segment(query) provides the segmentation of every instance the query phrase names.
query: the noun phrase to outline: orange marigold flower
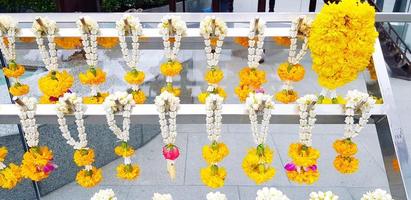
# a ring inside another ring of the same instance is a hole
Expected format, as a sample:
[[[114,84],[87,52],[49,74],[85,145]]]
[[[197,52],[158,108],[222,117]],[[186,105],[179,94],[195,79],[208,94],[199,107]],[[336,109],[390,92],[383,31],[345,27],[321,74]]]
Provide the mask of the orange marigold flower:
[[[298,93],[294,90],[282,90],[278,92],[275,95],[276,100],[285,104],[291,103],[295,102],[298,98]]]
[[[317,164],[317,160],[320,156],[320,152],[316,149],[312,147],[306,146],[300,143],[294,143],[289,146],[288,154],[289,156],[290,157],[295,165],[304,167],[308,167]]]
[[[141,89],[137,91],[132,91],[133,98],[136,104],[142,104],[146,101],[146,97],[144,92]]]
[[[13,62],[11,62],[8,66],[3,68],[3,72],[6,77],[11,78],[18,78],[24,74],[25,70],[24,66],[22,65],[17,64]]]
[[[167,85],[169,86],[162,87],[160,92],[162,92],[166,91],[173,94],[177,97],[180,96],[181,92],[180,88],[171,86]]]
[[[291,39],[289,37],[285,37],[281,36],[279,37],[272,37],[272,38],[275,42],[278,45],[286,47],[289,47],[291,43]]]
[[[318,170],[313,171],[311,170],[306,171],[304,170],[300,170],[300,172],[296,171],[286,171],[286,174],[289,180],[293,181],[300,184],[309,184],[309,185],[314,183],[317,181],[318,181],[320,174]]]
[[[140,173],[140,169],[138,165],[136,164],[120,164],[116,169],[117,173],[117,177],[121,178],[122,179],[128,180],[132,180],[138,177]]]
[[[303,66],[299,64],[297,64],[293,65],[287,62],[281,63],[277,70],[277,73],[282,81],[292,81],[296,82],[300,81],[304,78],[305,72],[305,70]]]
[[[119,41],[118,37],[98,37],[97,40],[98,45],[102,46],[101,47],[109,49],[114,47],[118,45]]]
[[[137,85],[142,84],[145,78],[145,73],[143,71],[139,71],[135,69],[133,69],[125,74],[124,79],[127,83],[131,84],[135,84]]]
[[[107,96],[109,95],[109,93],[105,93],[101,92],[102,93],[98,93],[96,94],[98,95],[94,96],[83,97],[83,103],[86,104],[102,104]]]
[[[180,74],[180,73],[182,69],[183,68],[181,63],[178,61],[168,61],[162,64],[161,63],[160,69],[161,73],[165,76],[172,76],[170,77]]]
[[[87,85],[98,85],[104,83],[106,79],[106,72],[105,72],[100,68],[91,67],[85,72],[87,73],[81,73],[79,74],[79,78],[81,83]]]
[[[103,177],[102,174],[102,170],[97,168],[93,166],[91,170],[88,170],[84,169],[78,172],[76,176],[76,180],[79,185],[86,188],[90,188],[95,186],[99,183],[100,183]]]
[[[47,146],[44,146],[40,147],[33,147],[29,149],[30,150],[24,153],[21,168],[21,172],[23,177],[36,181],[40,181],[48,177],[50,172],[44,170],[40,170],[38,169],[42,169],[49,164],[53,159],[53,155],[52,151],[49,150]]]
[[[91,165],[94,161],[95,156],[94,151],[93,149],[77,149],[79,150],[75,150],[73,157],[74,161],[75,162],[77,166],[81,167],[82,166]]]
[[[54,40],[57,46],[64,49],[73,49],[80,48],[82,46],[81,39],[80,37],[58,37]]]
[[[207,71],[205,75],[205,80],[210,84],[216,84],[220,82],[224,77],[224,74],[222,70],[217,68],[213,68],[208,70]]]
[[[24,43],[31,43],[35,42],[36,38],[35,40],[35,37],[21,37],[17,38],[20,39],[18,40]]]
[[[14,83],[16,84],[14,84],[9,88],[9,92],[14,96],[21,96],[27,94],[29,91],[29,86],[26,84]]]
[[[333,147],[336,151],[337,153],[342,155],[345,156],[351,156],[356,154],[358,150],[357,147],[357,145],[350,139],[345,139],[341,140],[337,140],[333,143]]]
[[[130,146],[126,141],[125,143],[124,141],[119,144],[121,145],[116,146],[114,151],[116,155],[124,157],[129,157],[133,155],[135,151],[132,146]]]
[[[333,163],[333,164],[337,171],[344,174],[349,174],[353,173],[357,171],[359,167],[359,160],[356,158],[352,156],[348,156],[338,155],[335,159]]]
[[[256,68],[252,69],[248,67],[244,67],[239,73],[240,81],[243,85],[247,85],[251,88],[255,89],[259,89],[261,86],[263,84],[267,82],[266,77],[266,75],[264,71]]]
[[[246,47],[247,49],[248,45],[248,37],[235,37],[234,40],[235,43],[240,45],[241,46]]]
[[[249,86],[241,83],[239,84],[241,85],[235,88],[235,93],[239,98],[240,102],[244,102],[250,93],[251,92],[253,91]]]
[[[61,96],[70,89],[74,81],[74,77],[70,75],[67,71],[63,70],[65,71],[52,71],[50,72],[46,75],[40,78],[38,82],[40,91],[44,94],[49,97],[53,97],[57,98]]]

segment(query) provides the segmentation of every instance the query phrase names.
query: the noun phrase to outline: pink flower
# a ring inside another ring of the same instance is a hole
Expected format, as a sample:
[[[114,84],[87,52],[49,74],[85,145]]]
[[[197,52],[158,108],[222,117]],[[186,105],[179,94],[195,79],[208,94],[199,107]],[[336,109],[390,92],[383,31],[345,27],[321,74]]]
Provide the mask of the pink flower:
[[[258,88],[260,89],[255,89],[255,92],[258,93],[263,93],[264,95],[265,91],[263,88]]]
[[[168,144],[163,147],[163,154],[164,158],[170,160],[174,160],[178,158],[180,154],[179,151],[178,147],[172,144]]]
[[[296,165],[294,163],[290,162],[291,163],[287,163],[284,168],[285,168],[286,171],[296,171],[297,169]]]
[[[57,165],[53,164],[55,163],[50,162],[48,163],[43,167],[43,171],[46,173],[49,173],[53,171],[57,168]]]

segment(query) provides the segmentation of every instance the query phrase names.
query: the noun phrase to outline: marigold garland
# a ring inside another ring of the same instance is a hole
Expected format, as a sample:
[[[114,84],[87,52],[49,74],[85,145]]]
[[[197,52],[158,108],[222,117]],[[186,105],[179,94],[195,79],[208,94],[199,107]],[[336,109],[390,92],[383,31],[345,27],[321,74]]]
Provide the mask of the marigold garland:
[[[273,178],[274,176],[276,171],[275,171],[274,167],[270,166],[273,160],[273,151],[267,146],[260,145],[255,148],[249,149],[242,163],[242,167],[247,176],[253,180],[256,184],[260,184],[265,182]]]
[[[375,28],[375,8],[366,2],[355,0],[343,0],[337,4],[333,3],[325,5],[316,17],[312,25],[309,38],[309,45],[313,62],[312,68],[318,74],[318,81],[321,86],[330,90],[334,90],[356,79],[358,74],[366,68],[369,63],[369,60],[374,50],[374,44],[378,34]]]
[[[227,173],[224,167],[219,167],[216,165],[211,165],[207,167],[201,169],[200,174],[201,179],[203,183],[212,188],[219,188],[223,186],[224,186],[224,182],[227,175]]]
[[[53,103],[53,104],[57,102],[59,97],[63,96],[65,92],[70,92],[70,88],[72,87],[74,81],[74,77],[67,72],[68,71],[62,70],[64,71],[51,71],[47,74],[39,79],[38,83],[40,91],[44,94],[43,95],[40,99],[40,103],[44,104],[47,103]]]
[[[94,187],[96,185],[101,182],[102,178],[103,178],[102,174],[102,170],[97,168],[93,166],[90,170],[84,169],[83,169],[77,173],[76,178],[76,182],[83,187],[88,188]]]
[[[108,49],[114,48],[115,47],[119,44],[119,40],[118,37],[97,37],[97,44],[102,47]]]
[[[288,47],[290,46],[291,42],[290,38],[288,37],[282,36],[278,36],[276,37],[272,37],[272,38],[276,44],[281,46]]]
[[[30,148],[27,152],[24,153],[21,168],[21,173],[24,178],[26,178],[30,179],[34,181],[40,181],[48,177],[50,173],[55,167],[56,166],[52,163],[53,159],[53,154],[51,150],[49,150],[47,146],[42,146],[38,147],[34,147]]]

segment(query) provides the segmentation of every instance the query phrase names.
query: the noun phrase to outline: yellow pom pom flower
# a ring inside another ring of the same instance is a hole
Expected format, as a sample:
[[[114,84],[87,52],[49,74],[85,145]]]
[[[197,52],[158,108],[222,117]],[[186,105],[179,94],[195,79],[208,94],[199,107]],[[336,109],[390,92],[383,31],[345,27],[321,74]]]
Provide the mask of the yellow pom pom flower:
[[[103,177],[102,174],[102,170],[97,168],[93,166],[91,170],[88,170],[84,169],[78,172],[76,176],[76,182],[81,186],[86,188],[90,188],[95,186],[99,183],[100,183]]]
[[[120,145],[116,146],[114,151],[116,155],[124,157],[129,157],[133,155],[135,151],[127,142],[122,141]]]
[[[3,146],[4,147],[0,147],[0,162],[4,162],[5,159],[8,153],[8,149],[7,148]]]
[[[291,81],[296,82],[301,81],[304,77],[305,73],[305,69],[304,68],[301,64],[297,64],[293,65],[287,62],[283,62],[285,63],[280,64],[277,70],[277,73],[281,80],[284,81]]]
[[[289,180],[293,181],[300,184],[309,184],[309,185],[314,183],[317,181],[318,181],[320,174],[318,170],[314,171],[310,170],[309,171],[301,170],[300,172],[296,171],[286,171],[286,174]]]
[[[146,96],[144,92],[141,89],[137,91],[132,91],[133,98],[136,104],[143,104],[146,100]]]
[[[174,86],[168,84],[167,86],[163,87],[162,87],[160,92],[162,93],[162,92],[166,91],[173,94],[177,97],[180,96],[181,92],[180,88],[176,87],[172,87]]]
[[[220,82],[224,77],[223,71],[221,69],[217,68],[213,68],[208,70],[207,71],[204,78],[210,84],[216,84]]]
[[[250,86],[240,83],[240,86],[236,87],[234,93],[235,91],[235,93],[238,97],[240,101],[240,102],[244,102],[250,93],[250,92],[254,91],[249,87]]]
[[[10,87],[9,92],[14,96],[21,96],[26,95],[29,91],[29,86],[26,84],[22,84],[18,82],[14,84]]]
[[[320,156],[320,152],[316,149],[315,148],[306,146],[300,143],[294,143],[290,145],[288,153],[289,156],[292,160],[295,165],[304,167],[308,167],[317,164],[317,160]]]
[[[0,187],[6,189],[12,189],[22,180],[21,171],[20,167],[12,163],[10,163],[9,166],[1,170],[0,171]]]
[[[375,9],[367,2],[356,0],[343,0],[337,4],[326,4],[318,14],[312,24],[309,37],[308,44],[310,49],[313,62],[312,68],[317,73],[319,84],[328,89],[333,90],[346,84],[356,79],[359,73],[363,71],[369,63],[369,60],[374,50],[374,44],[378,34],[375,28]]]
[[[8,66],[3,68],[3,72],[6,77],[11,78],[18,78],[24,74],[25,70],[25,69],[23,65],[16,64],[15,62],[11,62]]]
[[[351,156],[356,154],[358,150],[357,147],[357,145],[350,139],[345,139],[341,140],[337,140],[333,143],[333,147],[336,151],[337,153],[342,155],[343,156]]]
[[[132,84],[138,85],[143,83],[145,78],[145,73],[143,71],[139,71],[134,69],[125,74],[124,78],[127,83]]]
[[[38,82],[40,91],[46,96],[56,98],[56,102],[57,101],[59,97],[63,95],[72,87],[74,80],[73,76],[71,76],[68,72],[64,70],[65,71],[52,71],[50,72],[46,75],[40,78]],[[48,97],[43,97],[46,98]]]
[[[86,104],[102,104],[107,96],[110,94],[108,93],[97,93],[97,95],[95,96],[83,97],[83,103]]]
[[[229,150],[226,144],[222,143],[213,142],[211,145],[207,145],[203,146],[202,151],[202,155],[205,161],[209,164],[213,164],[217,163],[221,161],[229,154]]]
[[[85,72],[87,73],[81,73],[79,74],[79,78],[81,83],[87,85],[98,85],[104,83],[106,79],[106,74],[101,68],[97,68],[91,67]]]
[[[43,147],[33,147],[29,149],[30,150],[24,153],[21,168],[21,173],[23,177],[30,179],[34,181],[40,181],[48,177],[50,172],[43,169],[48,166],[52,164],[51,162],[53,159],[53,153],[45,146],[41,146]]]
[[[77,149],[79,150],[75,150],[73,158],[76,165],[80,167],[82,166],[91,165],[95,160],[94,161],[95,156],[94,151],[93,149]]]
[[[267,146],[260,145],[256,148],[253,148],[249,150],[242,163],[242,167],[246,175],[251,179],[257,184],[260,184],[268,181],[274,177],[275,173],[275,171],[274,167],[270,166],[273,160],[273,151]]]
[[[250,67],[245,67],[239,72],[240,82],[241,82],[240,85],[247,85],[251,88],[255,89],[259,89],[261,86],[263,84],[267,82],[266,78],[265,71],[253,68],[254,69],[248,68]]]
[[[337,155],[333,163],[334,167],[341,173],[345,174],[349,174],[353,173],[357,171],[359,167],[359,160],[356,158],[352,156],[349,156]]]
[[[170,76],[170,77],[178,75],[182,70],[183,69],[182,64],[178,61],[168,61],[162,64],[161,63],[160,69],[161,73],[165,76]]]
[[[136,164],[121,164],[116,168],[117,174],[117,176],[122,179],[131,180],[132,180],[138,177],[140,172],[140,169],[138,165]]]
[[[211,165],[208,167],[202,168],[200,172],[200,176],[203,183],[208,186],[212,188],[219,188],[223,186],[224,186],[224,182],[227,175],[226,169],[222,167],[218,167],[217,165]]]
[[[275,94],[275,98],[276,100],[285,104],[291,103],[295,102],[298,98],[298,93],[294,90],[281,90]]]

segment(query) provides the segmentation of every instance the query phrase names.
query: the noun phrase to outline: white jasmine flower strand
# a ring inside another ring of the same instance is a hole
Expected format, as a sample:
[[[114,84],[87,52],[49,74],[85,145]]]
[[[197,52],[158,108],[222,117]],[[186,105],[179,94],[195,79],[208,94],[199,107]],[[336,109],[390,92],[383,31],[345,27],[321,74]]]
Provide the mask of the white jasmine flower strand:
[[[128,66],[132,69],[136,69],[140,54],[139,49],[139,38],[142,34],[142,27],[138,18],[133,17],[135,16],[128,15],[124,15],[120,20],[116,22],[116,28],[118,32],[119,38],[119,42],[123,56]],[[132,41],[131,46],[131,52],[130,54],[130,50],[127,46],[126,36],[131,36]]]
[[[36,42],[40,51],[41,56],[47,70],[52,71],[56,71],[58,67],[58,62],[56,46],[55,39],[58,29],[56,22],[46,17],[36,17],[32,27],[33,32],[36,38]],[[44,37],[47,37],[48,43],[46,48],[46,46],[44,41]],[[47,49],[48,46],[48,51]]]
[[[271,115],[271,111],[274,107],[274,103],[271,95],[269,95],[261,93],[250,93],[246,100],[246,107],[249,113],[249,117],[251,125],[252,134],[255,142],[257,145],[264,144],[265,144],[268,132],[268,128],[270,121]],[[258,129],[258,118],[257,120],[258,113],[262,113],[263,117],[260,129]]]
[[[58,102],[56,104],[56,108],[58,120],[59,128],[62,132],[62,136],[66,139],[68,144],[77,150],[81,149],[86,148],[87,144],[87,136],[84,124],[84,121],[83,117],[84,113],[83,108],[82,101],[81,97],[79,97],[74,93],[65,93],[64,96],[60,97]],[[71,135],[66,121],[65,114],[73,114],[75,117],[75,124],[77,125],[78,137],[79,140],[77,142]]]
[[[152,196],[152,200],[173,200],[172,196],[170,195],[172,194],[166,194],[154,193],[153,198]]]
[[[19,107],[20,113],[19,112],[20,123],[24,132],[24,137],[29,147],[34,147],[38,146],[39,140],[39,136],[38,127],[36,123],[35,115],[36,111],[37,101],[36,99],[32,97],[28,98],[29,97],[24,97],[22,98],[16,98],[15,100],[17,104],[15,104]]]
[[[263,52],[264,41],[265,37],[264,34],[266,26],[264,21],[258,18],[253,19],[255,20],[250,21],[250,25],[248,37],[248,64],[249,68],[256,69],[259,65],[259,61],[261,60]]]
[[[165,91],[160,94],[161,95],[156,96],[155,101],[154,101],[156,106],[159,113],[159,120],[161,133],[163,140],[164,144],[174,144],[176,139],[177,134],[176,127],[176,120],[178,107],[180,103],[180,98],[176,97],[171,93]]]
[[[17,24],[18,24],[14,19],[9,16],[0,16],[0,49],[4,56],[7,62],[13,62],[16,60],[15,43],[15,37],[17,30]],[[5,44],[3,38],[7,38],[8,44],[8,45]]]
[[[83,48],[85,52],[86,60],[87,64],[91,67],[93,67],[97,66],[98,59],[97,58],[97,36],[99,32],[99,28],[98,23],[86,15],[85,17],[80,17],[76,22],[78,28],[81,34],[81,38],[83,46]]]
[[[106,117],[109,128],[116,136],[119,140],[127,142],[129,139],[129,132],[131,120],[130,119],[131,110],[135,103],[134,102],[132,95],[125,92],[117,92],[112,94],[107,97],[103,103],[106,111]],[[117,125],[115,119],[115,113],[122,112],[123,122],[123,129],[120,129]]]
[[[275,188],[271,187],[272,188],[265,187],[264,188],[257,191],[257,195],[256,200],[289,200],[289,198],[284,194],[280,191]]]
[[[317,192],[312,192],[311,191],[309,200],[338,200],[339,198],[339,197],[330,191],[324,192],[321,191]]]
[[[211,192],[206,195],[207,200],[228,200],[225,194],[223,194],[219,192]]]
[[[301,97],[297,100],[299,115],[300,115],[299,126],[299,135],[300,143],[304,144],[306,146],[310,147],[312,144],[312,130],[316,121],[316,117],[315,108],[318,98],[314,95],[306,95],[302,97]]]
[[[111,189],[107,189],[103,190],[99,190],[99,192],[95,193],[91,199],[89,200],[117,200],[117,199],[113,190]]]
[[[165,55],[167,59],[172,61],[176,60],[180,48],[182,36],[186,34],[187,27],[186,26],[186,22],[182,21],[180,16],[166,16],[164,17],[163,17],[161,22],[158,26],[160,30],[160,34],[162,35],[165,54]],[[173,37],[175,41],[173,43],[173,48],[171,45],[171,40],[170,42],[171,37]]]
[[[371,192],[371,191],[368,192],[362,196],[361,200],[393,200],[392,196],[386,191],[381,189],[376,189],[376,190]]]
[[[203,37],[204,39],[205,48],[207,63],[207,67],[210,68],[216,67],[218,64],[222,49],[222,44],[223,46],[224,39],[227,33],[227,27],[224,21],[223,21],[219,18],[207,16],[200,23],[200,33]],[[213,49],[211,40],[214,40],[212,39],[216,40],[215,48]]]
[[[304,16],[300,16],[293,21],[292,22],[290,30],[290,37],[291,42],[289,52],[288,61],[289,63],[294,65],[298,64],[306,53],[308,48],[308,35],[305,33],[301,33],[304,39],[301,50],[300,50],[297,55],[297,42],[299,33],[301,30],[301,26],[310,26],[308,25],[312,23]]]
[[[206,107],[206,129],[209,141],[213,141],[218,142],[219,138],[221,137],[222,117],[222,104],[224,99],[220,96],[215,94],[210,94],[207,98],[205,103]]]

